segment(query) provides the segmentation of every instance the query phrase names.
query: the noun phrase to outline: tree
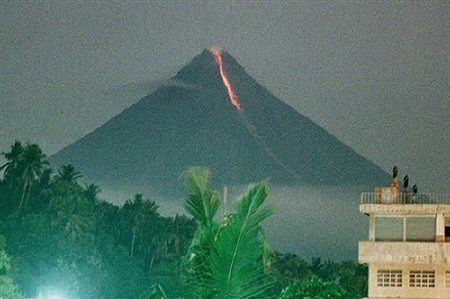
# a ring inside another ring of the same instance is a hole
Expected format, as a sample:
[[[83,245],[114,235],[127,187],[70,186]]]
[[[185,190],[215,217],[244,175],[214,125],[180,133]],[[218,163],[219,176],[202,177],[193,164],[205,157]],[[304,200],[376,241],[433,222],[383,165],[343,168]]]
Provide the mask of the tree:
[[[336,280],[348,293],[362,297],[366,297],[368,289],[368,272],[367,265],[357,264],[353,262],[348,261],[344,261],[339,263],[335,263],[334,269]]]
[[[334,283],[330,282],[324,282],[319,278],[315,276],[308,280],[298,280],[293,283],[282,291],[282,292],[278,298],[281,299],[297,299],[301,298],[316,299],[324,299],[328,298],[333,299],[345,298],[348,299],[353,298],[357,298],[348,295],[346,291],[340,286]]]
[[[278,289],[280,290],[286,287],[296,280],[310,279],[312,277],[313,273],[309,264],[307,261],[294,254],[290,253],[283,253],[275,252],[272,258],[273,262],[270,269],[270,273],[274,278]]]
[[[154,231],[155,221],[158,215],[157,210],[157,206],[154,201],[147,200],[143,199],[143,194],[136,194],[133,200],[127,200],[123,206],[122,211],[124,228],[127,232],[126,236],[130,236],[129,240],[130,256],[134,257],[137,246],[141,251],[149,244],[144,244],[143,240],[147,238],[143,235],[147,233],[150,237]]]
[[[29,196],[31,189],[32,185],[37,181],[42,174],[45,167],[49,164],[46,159],[46,155],[42,153],[42,152],[39,146],[35,144],[28,144],[23,151],[21,159],[19,157],[19,163],[20,173],[22,178],[23,186],[22,194],[18,208],[19,211],[24,204],[25,204]]]
[[[198,226],[191,246],[188,252],[188,273],[192,278],[189,283],[196,295],[202,298],[266,298],[271,296],[272,284],[266,280],[264,269],[265,244],[261,226],[261,222],[273,213],[273,208],[263,205],[267,196],[267,187],[263,184],[258,184],[249,190],[247,194],[237,202],[234,212],[226,216],[221,223],[216,222],[214,218],[220,204],[219,196],[209,190],[210,173],[208,169],[200,167],[193,167],[186,172],[185,183],[191,193],[185,203],[186,210],[194,217]]]
[[[59,181],[63,181],[68,183],[72,185],[76,185],[78,181],[82,176],[80,172],[76,171],[73,165],[71,164],[67,164],[69,165],[62,165],[58,171],[57,178]]]
[[[16,194],[20,192],[15,190],[16,188],[20,188],[21,183],[21,179],[18,173],[20,162],[22,158],[24,148],[23,147],[21,142],[17,141],[11,146],[11,151],[6,153],[1,154],[6,158],[7,162],[0,167],[0,171],[3,171],[3,179],[1,182],[2,190],[2,194],[0,194],[0,202],[2,209],[0,210],[0,214],[8,214],[17,208],[18,195]]]
[[[183,255],[186,251],[191,240],[193,236],[192,234],[195,230],[195,222],[184,215],[177,215],[173,218],[169,219],[168,229],[166,241],[167,243],[167,252],[178,256]]]
[[[11,177],[14,176],[18,168],[20,160],[22,157],[24,149],[21,142],[19,141],[15,141],[15,142],[11,147],[11,151],[8,153],[2,153],[2,155],[6,158],[7,162],[3,165],[0,167],[0,171],[4,170],[4,174],[5,178]]]
[[[55,175],[48,166],[44,155],[30,155],[31,149],[37,150],[36,146],[24,146],[18,141],[11,149],[11,153],[3,154],[8,158],[2,168],[8,174],[0,179],[0,235],[4,235],[8,241],[8,250],[14,265],[14,283],[20,286],[24,297],[34,297],[47,289],[69,291],[74,297],[89,298],[139,298],[148,293],[149,285],[159,282],[168,287],[166,291],[169,297],[176,298],[183,296],[184,289],[181,265],[195,228],[194,221],[184,216],[170,217],[163,217],[158,214],[156,204],[139,196],[120,207],[101,200],[97,196],[99,188],[93,184],[87,186],[80,181],[80,174],[72,166],[63,168]],[[4,275],[5,271],[1,269],[0,298],[10,298],[5,295],[6,285],[10,291],[12,273]],[[29,184],[24,186],[24,177],[29,174]],[[22,198],[21,212],[17,213],[20,198]],[[129,255],[133,247],[133,256]]]
[[[0,298],[11,299],[17,298],[21,298],[18,288],[14,285],[13,281],[9,274],[11,266],[10,265],[10,258],[6,253],[4,249],[5,242],[3,236],[0,236]]]
[[[84,189],[84,194],[87,199],[92,202],[96,202],[98,200],[97,196],[101,191],[100,187],[98,186],[94,183],[91,184],[86,186],[85,191]]]

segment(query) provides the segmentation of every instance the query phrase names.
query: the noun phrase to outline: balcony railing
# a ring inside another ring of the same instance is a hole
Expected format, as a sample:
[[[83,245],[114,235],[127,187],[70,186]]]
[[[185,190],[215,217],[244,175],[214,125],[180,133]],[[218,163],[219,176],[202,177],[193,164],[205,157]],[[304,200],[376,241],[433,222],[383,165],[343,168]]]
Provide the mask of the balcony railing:
[[[420,193],[402,192],[398,193],[392,192],[365,192],[361,194],[360,203],[363,204],[435,204],[450,205],[450,194],[446,193]]]

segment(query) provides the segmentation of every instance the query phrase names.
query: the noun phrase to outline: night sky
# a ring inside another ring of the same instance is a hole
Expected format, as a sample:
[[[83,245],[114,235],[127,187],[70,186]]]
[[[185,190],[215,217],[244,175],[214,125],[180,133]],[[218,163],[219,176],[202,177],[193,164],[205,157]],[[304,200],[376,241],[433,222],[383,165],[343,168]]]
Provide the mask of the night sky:
[[[137,96],[125,98],[101,96],[125,85],[138,82],[148,87],[172,76],[205,48],[222,47],[234,57],[250,74],[275,95],[326,129],[358,152],[388,171],[396,164],[402,176],[407,172],[412,184],[417,183],[422,191],[450,191],[450,139],[449,50],[450,6],[448,1],[330,2],[309,2],[282,4],[271,2],[237,3],[233,2],[133,3],[85,2],[79,1],[17,2],[1,1],[0,6],[1,39],[0,134],[0,151],[6,151],[15,139],[39,143],[48,154],[52,154],[86,134],[137,100]]]

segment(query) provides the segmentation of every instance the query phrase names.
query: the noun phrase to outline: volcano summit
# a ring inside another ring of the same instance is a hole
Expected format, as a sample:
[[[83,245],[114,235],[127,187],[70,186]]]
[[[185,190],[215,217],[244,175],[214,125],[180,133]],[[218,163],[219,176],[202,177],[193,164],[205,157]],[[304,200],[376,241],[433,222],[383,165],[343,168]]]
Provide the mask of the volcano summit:
[[[210,167],[213,173],[213,184],[217,187],[227,184],[245,184],[269,178],[272,185],[307,185],[311,186],[326,185],[348,185],[385,183],[390,178],[384,171],[335,138],[325,130],[274,96],[256,81],[226,52],[221,53],[222,67],[210,51],[204,50],[169,81],[92,132],[51,157],[52,164],[57,166],[71,163],[89,179],[106,188],[110,186],[145,186],[146,190],[135,190],[148,192],[159,197],[183,195],[181,175],[189,165],[202,165]],[[233,90],[239,99],[240,110],[231,102],[225,82],[221,76],[222,71],[226,73]]]

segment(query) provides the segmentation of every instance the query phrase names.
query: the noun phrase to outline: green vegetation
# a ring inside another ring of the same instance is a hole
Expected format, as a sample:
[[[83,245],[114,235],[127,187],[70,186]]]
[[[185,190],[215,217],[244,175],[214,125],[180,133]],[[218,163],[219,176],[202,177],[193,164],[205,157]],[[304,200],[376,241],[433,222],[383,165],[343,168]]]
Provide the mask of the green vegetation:
[[[186,172],[185,181],[189,194],[185,202],[186,211],[192,216],[161,217],[156,203],[138,194],[119,207],[97,198],[101,188],[94,184],[82,184],[82,175],[71,165],[64,165],[55,174],[50,168],[46,157],[37,145],[15,142],[9,153],[3,153],[7,161],[0,169],[3,173],[0,183],[0,236],[0,271],[0,298],[18,298],[57,293],[70,298],[301,298],[338,298],[337,293],[348,298],[366,295],[367,269],[363,266],[348,262],[337,263],[315,259],[310,263],[293,254],[281,254],[271,250],[260,223],[273,213],[273,208],[264,204],[267,196],[266,183],[255,184],[236,204],[233,211],[220,218],[217,214],[220,206],[220,197],[209,188],[210,172],[205,168],[191,168]]]
[[[17,288],[14,284],[10,275],[10,259],[4,249],[5,246],[4,237],[0,235],[0,298],[21,298]]]
[[[280,299],[308,298],[320,299],[321,298],[330,298],[334,299],[345,298],[352,298],[352,296],[347,295],[347,292],[340,286],[331,282],[323,282],[320,278],[314,277],[309,280],[296,281],[289,286],[283,290],[279,298]]]
[[[285,289],[294,282],[303,281],[311,281],[311,279],[318,278],[324,282],[330,282],[338,285],[344,288],[348,297],[354,296],[363,297],[367,295],[367,289],[368,273],[367,266],[348,261],[338,262],[333,262],[328,260],[323,261],[319,258],[313,258],[311,263],[293,254],[287,253],[273,253],[273,261],[271,275],[273,276],[277,286],[277,290]]]
[[[264,269],[264,257],[268,255],[268,248],[261,225],[262,221],[272,213],[273,209],[263,206],[267,193],[265,184],[259,184],[254,187],[241,199],[237,202],[234,212],[225,216],[221,223],[216,222],[215,217],[220,204],[219,196],[215,193],[211,192],[208,187],[210,174],[206,168],[190,168],[186,176],[186,184],[191,193],[186,202],[186,209],[194,218],[198,225],[192,244],[188,252],[188,275],[190,288],[198,298],[261,298],[270,297],[272,285],[265,276]]]

